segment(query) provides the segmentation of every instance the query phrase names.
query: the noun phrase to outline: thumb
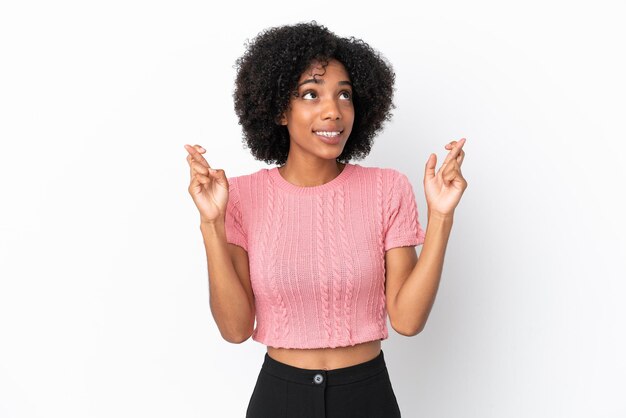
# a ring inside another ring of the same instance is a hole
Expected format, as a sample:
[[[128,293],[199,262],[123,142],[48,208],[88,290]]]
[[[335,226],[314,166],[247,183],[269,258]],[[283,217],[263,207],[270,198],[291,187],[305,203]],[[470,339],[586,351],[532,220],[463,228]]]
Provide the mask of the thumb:
[[[228,189],[228,183],[227,178],[223,169],[217,169],[209,168],[209,173],[212,178],[219,184],[223,186]]]
[[[435,177],[436,175],[435,170],[437,159],[437,158],[436,154],[432,153],[431,153],[426,163],[425,170],[425,179],[431,179]]]

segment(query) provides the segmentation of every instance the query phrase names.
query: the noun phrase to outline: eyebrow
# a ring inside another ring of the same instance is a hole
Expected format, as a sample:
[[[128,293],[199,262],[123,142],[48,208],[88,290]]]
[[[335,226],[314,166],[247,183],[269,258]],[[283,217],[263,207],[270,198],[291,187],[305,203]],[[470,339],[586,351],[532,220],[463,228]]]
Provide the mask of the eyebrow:
[[[314,79],[308,79],[298,84],[297,88],[298,88],[303,85],[308,83],[323,84],[325,80],[321,79],[322,80]],[[338,85],[348,85],[352,87],[352,83],[349,81],[340,81],[339,80]]]

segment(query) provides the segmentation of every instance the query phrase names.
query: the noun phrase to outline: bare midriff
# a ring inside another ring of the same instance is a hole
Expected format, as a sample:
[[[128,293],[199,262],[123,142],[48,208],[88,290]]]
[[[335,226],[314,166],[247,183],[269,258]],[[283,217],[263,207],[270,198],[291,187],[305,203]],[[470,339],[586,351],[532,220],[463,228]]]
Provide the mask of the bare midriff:
[[[366,362],[373,359],[378,356],[381,350],[381,340],[376,340],[345,347],[306,349],[294,349],[267,347],[267,352],[270,357],[275,360],[298,368],[307,369],[330,370],[347,367]]]

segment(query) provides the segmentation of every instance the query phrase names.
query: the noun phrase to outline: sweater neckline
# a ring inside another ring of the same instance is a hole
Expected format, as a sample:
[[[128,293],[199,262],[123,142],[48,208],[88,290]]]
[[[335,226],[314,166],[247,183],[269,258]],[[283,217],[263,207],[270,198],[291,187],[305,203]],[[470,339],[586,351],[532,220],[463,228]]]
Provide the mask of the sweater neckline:
[[[270,177],[273,181],[275,185],[288,192],[299,194],[318,194],[338,187],[344,183],[350,176],[355,169],[356,164],[351,164],[348,162],[338,176],[328,182],[321,185],[313,186],[299,186],[291,183],[284,179],[278,170],[279,167],[274,167],[267,170]]]

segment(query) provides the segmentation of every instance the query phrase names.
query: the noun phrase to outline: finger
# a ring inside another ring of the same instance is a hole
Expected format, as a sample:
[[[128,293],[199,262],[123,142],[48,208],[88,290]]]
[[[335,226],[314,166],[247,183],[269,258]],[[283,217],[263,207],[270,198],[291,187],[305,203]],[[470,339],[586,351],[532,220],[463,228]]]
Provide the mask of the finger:
[[[207,151],[201,146],[197,144],[195,145],[194,146],[194,147],[198,153],[203,154]]]
[[[191,181],[188,190],[190,193],[196,195],[199,191],[198,187],[199,188],[205,187],[210,183],[210,179],[209,179],[201,174],[197,173],[196,173],[192,176]]]
[[[200,184],[205,185],[209,184],[211,181],[212,180],[208,176],[197,173],[195,176],[196,179]]]
[[[460,165],[461,165],[463,161],[465,156],[465,153],[462,149],[455,159],[459,164]]]
[[[444,146],[446,147],[444,148],[448,149],[452,149],[452,147],[458,142],[456,141],[452,141]]]
[[[195,161],[192,157],[190,153],[186,158],[186,160],[188,163],[190,167],[190,176],[193,176],[195,171],[192,166],[192,162],[193,164]]]
[[[188,189],[189,193],[190,192],[194,191],[199,185],[199,182],[195,174],[195,173],[191,175],[191,180]]]
[[[462,148],[459,154],[456,158],[456,159],[460,166],[461,165],[463,161],[465,154],[465,152]],[[448,144],[446,144],[445,148],[448,149],[450,149],[458,141],[453,141],[452,143]]]
[[[447,156],[443,163],[444,164],[448,163],[451,160],[456,158],[460,152],[465,142],[465,138],[463,138],[458,141],[457,141],[455,145]]]
[[[209,168],[208,168],[201,164],[196,161],[192,161],[191,164],[192,170],[196,172],[194,173],[198,173],[209,176]]]
[[[464,157],[465,152],[461,149],[461,151],[457,157],[456,159],[459,164],[459,166],[462,162]],[[452,149],[457,142],[458,141],[452,141],[444,146],[447,149]]]
[[[201,163],[203,165],[210,168],[210,166],[208,163],[197,149],[186,144],[184,148],[188,151],[192,158],[194,160]],[[198,145],[198,147],[203,148]]]
[[[202,154],[206,152],[206,148],[205,150],[201,145],[197,144],[193,146],[193,147],[187,144],[185,144],[185,149],[189,149],[191,150],[195,149],[197,151]]]
[[[446,185],[451,183],[454,179],[460,175],[460,171],[457,163],[456,160],[453,160],[447,164],[443,170],[442,177],[443,180]]]
[[[437,158],[436,154],[432,153],[431,153],[428,158],[425,166],[425,180],[434,178],[436,176],[435,171],[436,164]]]
[[[452,141],[445,145],[446,150],[447,149],[451,149],[458,141]],[[461,138],[464,140],[467,138]]]

